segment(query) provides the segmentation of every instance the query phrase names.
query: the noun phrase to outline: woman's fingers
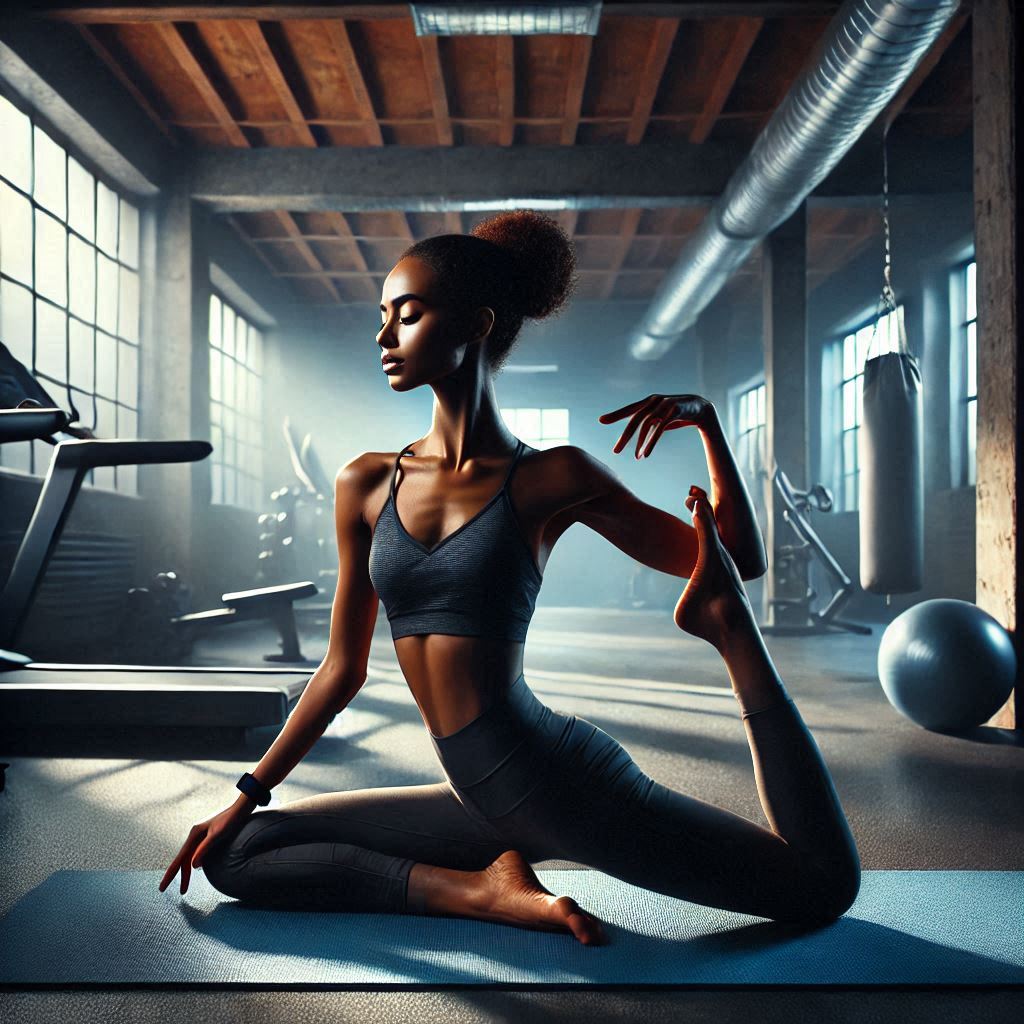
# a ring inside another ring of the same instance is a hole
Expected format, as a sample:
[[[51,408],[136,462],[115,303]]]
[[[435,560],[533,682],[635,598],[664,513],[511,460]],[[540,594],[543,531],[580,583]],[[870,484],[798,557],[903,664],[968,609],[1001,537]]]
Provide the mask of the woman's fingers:
[[[631,403],[617,410],[611,412],[607,412],[599,416],[599,422],[605,423],[609,423],[627,414],[632,412],[649,401],[654,396],[650,396]]]
[[[181,893],[186,893],[190,877],[193,852],[205,834],[194,827],[177,855],[165,873],[159,887],[159,891],[164,891],[168,886],[180,869],[181,873]]]

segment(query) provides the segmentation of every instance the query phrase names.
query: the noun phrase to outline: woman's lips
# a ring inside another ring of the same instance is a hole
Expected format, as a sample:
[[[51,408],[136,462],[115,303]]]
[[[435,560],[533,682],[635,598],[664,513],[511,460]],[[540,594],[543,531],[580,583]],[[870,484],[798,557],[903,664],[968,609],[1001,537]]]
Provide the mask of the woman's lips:
[[[400,366],[403,360],[387,360],[382,362],[382,368],[385,373],[389,373]]]

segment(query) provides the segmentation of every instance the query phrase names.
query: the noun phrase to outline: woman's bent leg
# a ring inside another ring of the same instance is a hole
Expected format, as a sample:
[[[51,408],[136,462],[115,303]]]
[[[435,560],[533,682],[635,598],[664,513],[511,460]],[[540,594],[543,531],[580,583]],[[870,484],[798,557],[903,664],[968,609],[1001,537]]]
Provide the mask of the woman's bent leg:
[[[355,790],[304,798],[275,809],[255,812],[230,843],[209,849],[202,866],[212,885],[227,895],[258,904],[293,909],[323,909],[356,911],[417,912],[408,903],[409,876],[417,862],[469,871],[482,870],[508,848],[496,833],[468,813],[447,782],[427,785]]]
[[[808,922],[832,921],[850,907],[859,889],[860,867],[856,847],[834,787],[816,743],[782,685],[751,617],[746,626],[737,623],[720,649],[734,685],[753,762],[758,791],[770,829],[730,811],[670,789],[644,773],[615,739],[580,717],[552,755],[543,784],[514,812],[490,820],[506,837],[521,836],[550,845],[551,855],[584,863],[636,885],[694,902],[778,920]]]

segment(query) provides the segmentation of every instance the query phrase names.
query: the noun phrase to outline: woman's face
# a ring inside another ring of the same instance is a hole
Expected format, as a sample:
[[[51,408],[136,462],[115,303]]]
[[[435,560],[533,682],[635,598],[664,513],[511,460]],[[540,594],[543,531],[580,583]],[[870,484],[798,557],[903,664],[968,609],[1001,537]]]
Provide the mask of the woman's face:
[[[472,334],[441,299],[435,273],[425,262],[414,257],[407,257],[398,263],[385,279],[380,308],[382,327],[376,338],[383,361],[382,369],[388,377],[393,390],[405,391],[455,372],[464,361]],[[488,321],[482,318],[481,322],[486,334]]]

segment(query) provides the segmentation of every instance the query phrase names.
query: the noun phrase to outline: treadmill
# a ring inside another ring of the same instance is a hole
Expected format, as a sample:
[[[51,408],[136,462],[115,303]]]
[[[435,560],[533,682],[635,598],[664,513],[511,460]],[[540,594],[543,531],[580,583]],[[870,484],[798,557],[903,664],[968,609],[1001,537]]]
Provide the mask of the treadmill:
[[[40,439],[56,446],[33,513],[0,596],[0,724],[5,730],[57,727],[208,727],[242,729],[282,725],[309,681],[311,672],[264,667],[210,667],[56,663],[36,662],[12,649],[24,623],[86,473],[94,467],[201,461],[213,450],[207,441],[171,441],[80,439],[63,431],[68,424],[68,415],[58,408],[36,407],[0,410],[0,443]]]

